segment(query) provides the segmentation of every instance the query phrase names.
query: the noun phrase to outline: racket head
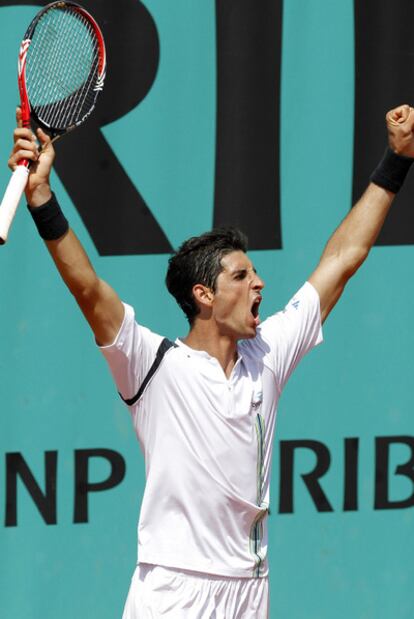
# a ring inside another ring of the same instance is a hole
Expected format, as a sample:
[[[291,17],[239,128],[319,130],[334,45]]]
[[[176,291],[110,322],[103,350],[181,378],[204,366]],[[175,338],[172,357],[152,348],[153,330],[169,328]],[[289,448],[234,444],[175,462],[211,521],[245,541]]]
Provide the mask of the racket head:
[[[103,88],[106,70],[106,53],[103,35],[96,21],[83,7],[76,3],[59,1],[49,4],[39,11],[28,27],[20,48],[18,67],[18,79],[22,110],[22,118],[23,126],[29,126],[31,119],[53,137],[59,136],[82,124],[90,115],[95,107],[99,94]]]

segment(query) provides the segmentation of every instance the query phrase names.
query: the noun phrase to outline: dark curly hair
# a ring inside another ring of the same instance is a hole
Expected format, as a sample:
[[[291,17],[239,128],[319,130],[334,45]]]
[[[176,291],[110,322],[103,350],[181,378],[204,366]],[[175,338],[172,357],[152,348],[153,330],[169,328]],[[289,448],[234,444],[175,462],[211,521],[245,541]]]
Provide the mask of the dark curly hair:
[[[182,244],[169,260],[166,278],[166,285],[168,290],[174,297],[186,316],[191,326],[199,311],[192,292],[193,286],[197,284],[201,284],[215,291],[216,281],[219,274],[223,269],[221,261],[225,255],[234,251],[247,251],[247,238],[238,228],[228,227],[226,228],[217,228],[196,237],[192,237]]]

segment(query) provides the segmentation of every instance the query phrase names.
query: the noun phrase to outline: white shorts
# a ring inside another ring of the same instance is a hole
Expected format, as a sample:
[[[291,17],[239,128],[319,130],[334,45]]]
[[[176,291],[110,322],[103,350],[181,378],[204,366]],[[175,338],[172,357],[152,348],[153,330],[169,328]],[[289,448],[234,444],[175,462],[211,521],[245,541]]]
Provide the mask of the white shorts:
[[[157,619],[164,616],[170,619],[266,619],[268,615],[268,597],[269,593],[268,578],[233,578],[180,570],[145,564],[139,564],[135,570],[126,602],[122,619]]]

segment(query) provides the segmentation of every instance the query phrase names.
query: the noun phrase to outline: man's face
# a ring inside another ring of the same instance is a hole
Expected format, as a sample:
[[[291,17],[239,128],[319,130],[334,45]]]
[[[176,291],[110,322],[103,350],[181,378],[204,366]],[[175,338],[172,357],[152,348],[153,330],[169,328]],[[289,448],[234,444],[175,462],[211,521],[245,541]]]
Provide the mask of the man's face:
[[[223,269],[217,277],[212,308],[214,318],[219,330],[220,335],[227,335],[234,339],[251,338],[255,336],[259,320],[258,310],[262,298],[260,293],[264,286],[264,282],[259,278],[248,256],[242,251],[234,251],[222,257],[221,264]]]

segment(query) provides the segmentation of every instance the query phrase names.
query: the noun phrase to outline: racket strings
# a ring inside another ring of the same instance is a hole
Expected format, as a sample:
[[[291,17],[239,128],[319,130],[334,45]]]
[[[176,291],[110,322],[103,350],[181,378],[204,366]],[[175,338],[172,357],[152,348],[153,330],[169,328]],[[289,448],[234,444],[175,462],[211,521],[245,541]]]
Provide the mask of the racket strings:
[[[96,92],[92,90],[96,84],[98,76],[99,58],[98,50],[97,46],[95,46],[93,59],[92,64],[93,70],[91,70],[88,79],[85,83],[83,88],[82,99],[79,109],[83,109],[85,105],[88,108],[86,101],[87,97],[92,92]],[[89,23],[87,26],[90,33],[91,39],[94,40],[94,31]]]
[[[35,103],[44,100],[48,102],[52,102],[58,100],[71,94],[72,90],[68,86],[71,84],[65,82],[59,74],[66,64],[73,60],[73,46],[71,50],[61,50],[61,38],[63,34],[62,21],[58,22],[55,18],[53,22],[46,21],[44,16],[43,21],[36,30],[34,39],[29,50],[30,55],[28,59],[27,72],[26,76],[30,90],[31,96]],[[64,59],[65,65],[62,65],[62,51],[66,52]],[[68,55],[68,51],[72,51],[72,54]]]
[[[66,72],[64,79],[61,78],[56,82],[57,90],[63,93],[64,97],[58,97],[59,103],[50,110],[50,115],[49,122],[52,126],[59,125],[68,126],[78,119],[78,115],[82,110],[85,100],[85,94],[88,90],[88,82],[85,78],[84,68],[94,61],[90,57],[90,47],[91,39],[84,36],[85,32],[81,32],[81,37],[77,36],[73,37],[73,44],[70,50],[65,50],[67,54],[67,58],[70,68],[70,72]],[[60,38],[64,34],[60,30],[59,34]],[[83,82],[82,88],[76,87]],[[39,112],[44,114],[45,110],[44,108]],[[75,31],[75,35],[78,35],[78,31]],[[90,28],[86,29],[90,32]]]
[[[98,62],[99,60],[97,47],[95,47],[91,61],[91,69],[88,77],[81,89],[77,94],[73,112],[76,117],[81,116],[83,110],[88,110],[95,97],[90,95],[96,95],[93,89],[97,81],[97,77]],[[70,124],[68,115],[70,110],[69,105],[66,105],[64,124]],[[90,35],[91,41],[94,41],[94,33],[89,23],[85,22]],[[86,38],[83,39],[84,47],[81,53],[85,52]]]
[[[99,79],[100,50],[94,29],[89,20],[75,10],[66,8],[54,8],[45,12],[35,29],[29,49],[26,67],[26,82],[31,107],[38,119],[48,126],[63,130],[79,122],[93,109],[97,95],[97,83]]]
[[[95,71],[90,71],[88,80],[84,81],[82,88],[72,93],[68,93],[68,96],[59,103],[55,108],[50,121],[51,126],[55,126],[60,118],[59,124],[66,126],[72,124],[71,114],[74,120],[78,118],[86,102],[86,97],[90,90],[91,81],[95,81],[96,78]],[[87,21],[83,20],[85,26],[91,36],[90,40],[83,36],[79,42],[82,47],[76,47],[76,57],[71,56],[71,60],[74,64],[72,65],[75,70],[71,76],[74,80],[76,84],[85,78],[77,63],[79,54],[82,62],[82,67],[86,66],[85,60],[91,63],[92,67],[96,66],[98,55],[97,49],[95,49],[94,57],[91,60],[85,53],[85,51],[90,51],[90,42],[93,41],[92,37],[93,33],[92,29]]]

